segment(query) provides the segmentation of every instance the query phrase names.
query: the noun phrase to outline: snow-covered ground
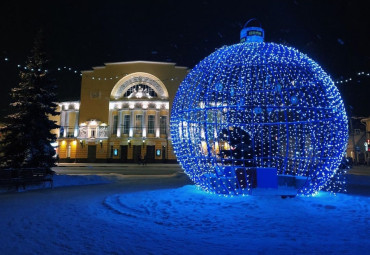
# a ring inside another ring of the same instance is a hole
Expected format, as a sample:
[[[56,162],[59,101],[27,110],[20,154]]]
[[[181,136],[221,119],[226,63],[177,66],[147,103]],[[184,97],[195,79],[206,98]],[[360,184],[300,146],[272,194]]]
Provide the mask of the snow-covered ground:
[[[162,176],[125,176],[119,175],[79,176],[56,176],[54,189],[31,190],[26,192],[0,194],[0,254],[370,254],[370,175],[349,175],[348,194],[339,194],[335,196],[322,192],[316,197],[301,197],[282,199],[276,196],[256,196],[228,198],[207,194],[195,188],[183,173]]]

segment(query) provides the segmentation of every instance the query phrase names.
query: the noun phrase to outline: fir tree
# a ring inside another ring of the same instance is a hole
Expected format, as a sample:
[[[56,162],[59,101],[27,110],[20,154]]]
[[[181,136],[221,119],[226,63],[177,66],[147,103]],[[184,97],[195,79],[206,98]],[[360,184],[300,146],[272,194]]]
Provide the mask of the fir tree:
[[[5,126],[0,130],[5,137],[1,142],[1,149],[4,155],[1,159],[1,166],[8,168],[37,168],[35,167],[49,168],[55,165],[55,160],[53,157],[55,154],[54,148],[50,144],[56,140],[56,136],[50,131],[58,127],[54,121],[49,120],[48,115],[59,115],[56,111],[56,87],[48,78],[46,66],[47,62],[46,55],[43,49],[43,43],[42,32],[39,32],[34,42],[33,48],[24,68],[20,70],[19,76],[20,80],[18,86],[12,89],[10,95],[11,96],[10,113],[5,119]]]

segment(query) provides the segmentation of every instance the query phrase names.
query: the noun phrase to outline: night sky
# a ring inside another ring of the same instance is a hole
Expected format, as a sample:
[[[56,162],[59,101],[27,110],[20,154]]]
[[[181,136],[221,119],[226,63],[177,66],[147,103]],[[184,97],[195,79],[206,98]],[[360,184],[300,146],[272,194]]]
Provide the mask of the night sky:
[[[30,51],[36,32],[42,27],[46,38],[47,52],[50,62],[49,66],[50,74],[59,87],[58,96],[60,100],[79,100],[81,76],[71,71],[64,71],[64,67],[70,67],[74,70],[88,70],[95,66],[101,66],[105,63],[141,60],[174,62],[178,65],[193,68],[197,63],[223,45],[230,45],[239,42],[239,33],[245,22],[252,18],[259,19],[265,31],[265,41],[285,44],[296,48],[318,62],[335,81],[352,77],[353,81],[337,86],[342,93],[347,112],[357,116],[370,116],[370,77],[358,76],[356,72],[370,73],[370,19],[366,1],[313,1],[309,0],[233,1],[159,1],[98,1],[85,1],[8,1],[1,3],[0,18],[1,39],[0,44],[0,69],[2,73],[0,77],[0,116],[5,114],[9,99],[10,88],[18,84],[18,64],[23,65]],[[63,71],[56,71],[59,66]]]

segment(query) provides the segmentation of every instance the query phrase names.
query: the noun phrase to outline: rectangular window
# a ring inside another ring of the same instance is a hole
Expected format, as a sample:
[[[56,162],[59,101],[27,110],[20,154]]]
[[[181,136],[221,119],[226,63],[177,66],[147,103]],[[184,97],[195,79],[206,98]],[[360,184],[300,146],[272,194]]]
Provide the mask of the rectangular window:
[[[126,115],[124,116],[124,120],[123,133],[125,134],[129,134],[130,120],[130,115]]]
[[[135,124],[135,133],[137,134],[141,134],[142,132],[142,117],[144,116],[140,115],[136,115]]]
[[[118,124],[118,115],[114,115],[116,116],[113,116],[113,134],[117,134]]]
[[[155,117],[154,115],[149,115],[148,118],[148,134],[154,134]]]
[[[167,116],[161,116],[160,119],[160,134],[167,134]]]

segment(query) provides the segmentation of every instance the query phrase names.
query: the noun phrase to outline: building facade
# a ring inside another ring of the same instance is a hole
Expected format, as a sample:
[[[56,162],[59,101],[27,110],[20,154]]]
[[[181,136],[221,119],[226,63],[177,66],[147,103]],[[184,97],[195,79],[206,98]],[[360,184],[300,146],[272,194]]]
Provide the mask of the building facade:
[[[91,70],[82,72],[81,94],[80,101],[60,102],[58,108],[60,115],[54,118],[60,128],[54,131],[58,137],[56,147],[60,162],[136,162],[145,158],[147,162],[175,162],[176,158],[173,152],[169,127],[170,111],[175,94],[180,84],[188,72],[188,68],[177,66],[173,63],[138,61],[133,62],[108,63],[101,67],[95,67]]]
[[[361,123],[365,126],[365,130],[363,132],[363,139],[360,143],[358,147],[360,147],[360,152],[358,156],[357,157],[357,162],[360,164],[365,164],[370,165],[370,118],[368,117],[366,118],[361,118]]]
[[[358,117],[351,117],[349,121],[349,127],[350,125],[348,143],[346,156],[352,160],[353,164],[357,165],[358,164],[370,164],[370,153],[369,155],[370,147],[370,118]]]

